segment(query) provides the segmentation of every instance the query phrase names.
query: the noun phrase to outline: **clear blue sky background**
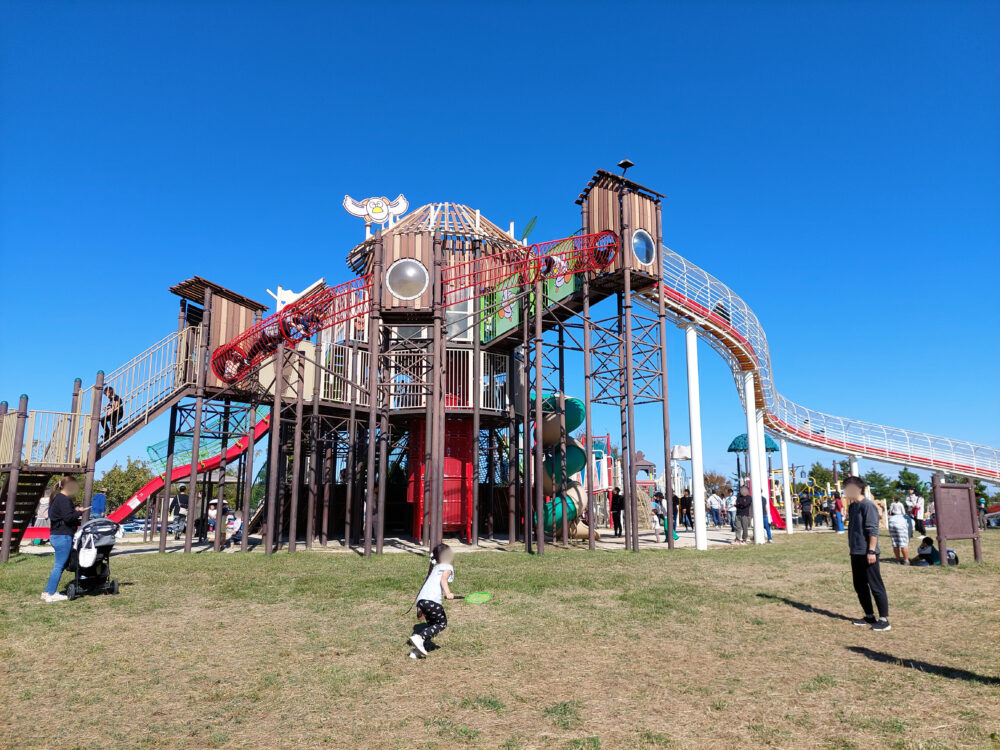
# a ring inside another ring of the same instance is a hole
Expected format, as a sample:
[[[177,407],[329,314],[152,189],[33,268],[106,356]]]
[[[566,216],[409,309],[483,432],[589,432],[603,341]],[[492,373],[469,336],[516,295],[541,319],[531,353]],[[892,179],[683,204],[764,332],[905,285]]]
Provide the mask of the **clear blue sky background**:
[[[755,309],[768,332],[778,388],[789,398],[819,410],[985,443],[1000,444],[997,286],[1000,275],[1000,5],[993,2],[816,3],[812,2],[342,4],[244,2],[5,2],[0,10],[0,246],[4,271],[0,397],[13,401],[26,390],[36,408],[67,409],[73,377],[112,369],[175,327],[176,303],[166,287],[195,273],[266,302],[265,287],[302,287],[317,278],[346,279],[344,254],[361,236],[362,226],[340,208],[341,197],[405,193],[414,206],[439,199],[467,203],[502,225],[540,215],[533,239],[564,237],[580,225],[574,199],[594,170],[629,156],[637,165],[629,175],[666,194],[664,232],[668,245],[731,284]],[[732,471],[725,447],[744,426],[736,393],[724,362],[701,346],[702,396],[707,467]],[[676,442],[688,441],[682,335],[671,332],[672,425]],[[651,413],[640,427],[640,446],[658,454],[659,419]],[[130,440],[113,459],[163,437],[161,424]],[[802,463],[820,454],[796,448],[791,457]],[[613,430],[613,414],[600,413],[601,427]]]

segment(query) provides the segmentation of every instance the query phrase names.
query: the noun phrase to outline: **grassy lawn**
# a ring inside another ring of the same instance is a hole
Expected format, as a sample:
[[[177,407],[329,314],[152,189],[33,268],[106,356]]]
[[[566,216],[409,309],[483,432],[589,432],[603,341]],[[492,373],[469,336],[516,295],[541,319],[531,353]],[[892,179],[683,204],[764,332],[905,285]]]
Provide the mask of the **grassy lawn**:
[[[121,747],[626,748],[771,746],[785,748],[913,748],[1000,747],[1000,534],[988,533],[985,565],[971,564],[971,547],[958,542],[959,568],[921,569],[883,565],[892,608],[893,632],[878,634],[849,625],[859,610],[850,582],[845,537],[799,534],[763,548],[639,553],[549,550],[542,559],[515,552],[480,552],[457,556],[455,590],[494,592],[489,605],[449,604],[449,626],[426,661],[411,661],[404,643],[415,620],[405,612],[426,571],[426,559],[400,553],[366,561],[351,554],[119,555],[112,560],[123,593],[49,606],[37,601],[52,560],[23,555],[0,569],[0,748],[112,748]]]

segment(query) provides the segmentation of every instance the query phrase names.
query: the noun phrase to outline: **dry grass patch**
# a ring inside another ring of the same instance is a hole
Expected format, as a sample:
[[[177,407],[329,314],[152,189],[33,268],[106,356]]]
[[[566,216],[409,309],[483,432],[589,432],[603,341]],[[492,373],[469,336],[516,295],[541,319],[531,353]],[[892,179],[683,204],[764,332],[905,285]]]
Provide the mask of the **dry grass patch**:
[[[879,635],[846,622],[858,613],[841,536],[800,534],[764,548],[640,553],[552,551],[540,558],[509,551],[462,554],[456,562],[458,592],[492,590],[495,599],[487,605],[449,604],[449,626],[426,661],[405,658],[414,613],[404,614],[426,570],[425,559],[399,554],[366,561],[351,555],[119,555],[113,561],[123,594],[45,606],[36,599],[51,559],[22,556],[0,570],[0,703],[3,707],[0,747],[202,748],[315,747],[445,748],[683,748],[692,747],[871,748],[1000,747],[1000,622],[1000,535],[987,535],[987,564],[928,570],[884,566],[892,607],[893,632]]]

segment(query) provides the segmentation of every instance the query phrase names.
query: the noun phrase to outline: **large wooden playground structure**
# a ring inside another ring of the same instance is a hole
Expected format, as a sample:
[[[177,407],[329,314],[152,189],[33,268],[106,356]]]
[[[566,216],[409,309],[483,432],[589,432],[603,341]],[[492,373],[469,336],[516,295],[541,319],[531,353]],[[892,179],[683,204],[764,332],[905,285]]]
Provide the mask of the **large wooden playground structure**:
[[[592,405],[616,406],[620,417],[621,485],[625,498],[625,547],[638,550],[641,506],[638,475],[644,464],[636,444],[637,409],[663,423],[662,476],[671,477],[666,336],[669,324],[683,327],[686,336],[693,495],[703,502],[696,340],[702,338],[729,363],[746,414],[749,482],[763,493],[788,492],[788,480],[773,486],[766,478],[765,431],[780,440],[782,468],[787,466],[786,441],[907,466],[1000,482],[1000,450],[826,414],[796,405],[776,392],[764,330],[752,310],[730,288],[664,245],[660,194],[621,175],[599,170],[579,195],[581,226],[569,237],[528,245],[466,205],[431,203],[407,213],[405,199],[345,200],[345,208],[366,220],[366,238],[349,251],[346,262],[357,278],[332,287],[318,282],[265,317],[266,305],[196,276],[169,288],[180,300],[176,330],[119,368],[98,374],[91,385],[75,381],[66,412],[29,410],[27,395],[13,408],[0,403],[0,460],[3,531],[1,560],[39,530],[28,528],[43,489],[54,473],[84,473],[84,506],[90,506],[97,461],[159,416],[169,417],[163,472],[110,515],[119,522],[148,504],[159,518],[159,549],[166,551],[169,484],[204,485],[211,475],[220,501],[227,482],[236,484],[237,505],[250,533],[260,532],[265,552],[338,541],[369,554],[382,552],[388,534],[406,536],[429,546],[454,533],[475,546],[483,533],[544,553],[547,540],[581,538],[594,548],[597,489],[607,484],[608,469],[596,461]],[[582,393],[567,383],[567,355],[582,363]],[[255,465],[253,446],[267,437],[263,466]],[[755,502],[755,539],[763,541],[761,509]],[[184,549],[192,550],[193,524],[186,525]],[[109,393],[122,404],[109,419]]]

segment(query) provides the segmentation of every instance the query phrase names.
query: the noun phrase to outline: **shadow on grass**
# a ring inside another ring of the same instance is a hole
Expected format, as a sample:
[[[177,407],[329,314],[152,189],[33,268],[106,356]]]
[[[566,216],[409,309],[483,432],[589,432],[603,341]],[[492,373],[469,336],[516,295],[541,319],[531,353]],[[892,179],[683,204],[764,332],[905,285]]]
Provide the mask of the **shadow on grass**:
[[[964,669],[937,665],[915,659],[902,659],[887,653],[876,651],[865,647],[849,646],[847,650],[877,662],[895,665],[951,679],[960,680],[992,686],[1000,686],[1000,678],[981,675]]]
[[[762,593],[757,593],[756,596],[762,599],[782,603],[807,613],[817,614],[834,619],[850,621],[850,617],[824,609],[815,607],[809,604],[778,596],[772,594]]]

